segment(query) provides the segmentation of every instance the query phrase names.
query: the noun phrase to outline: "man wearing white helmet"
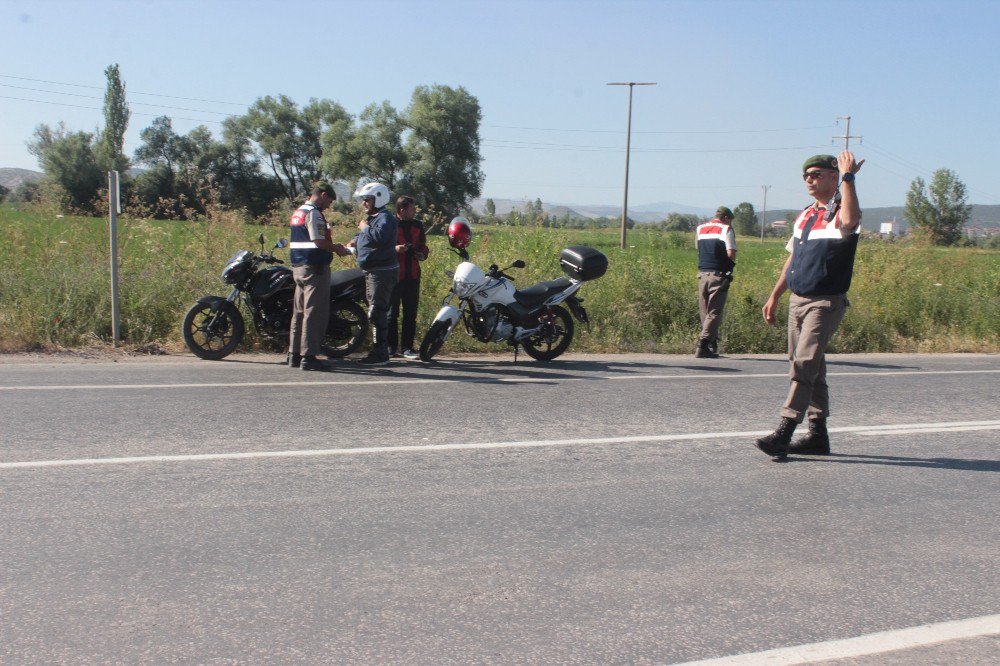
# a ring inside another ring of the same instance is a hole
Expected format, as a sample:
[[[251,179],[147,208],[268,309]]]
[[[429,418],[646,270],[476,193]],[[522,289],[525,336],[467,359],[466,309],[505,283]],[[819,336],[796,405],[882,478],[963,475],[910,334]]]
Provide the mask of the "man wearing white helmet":
[[[350,244],[356,248],[358,265],[365,272],[367,298],[370,305],[369,316],[373,329],[373,350],[359,362],[366,365],[379,366],[388,364],[390,357],[387,343],[388,327],[388,314],[392,292],[398,280],[399,264],[396,248],[397,234],[397,219],[385,208],[390,198],[389,188],[379,183],[368,183],[354,192],[354,197],[360,200],[366,216],[359,224],[359,232]]]

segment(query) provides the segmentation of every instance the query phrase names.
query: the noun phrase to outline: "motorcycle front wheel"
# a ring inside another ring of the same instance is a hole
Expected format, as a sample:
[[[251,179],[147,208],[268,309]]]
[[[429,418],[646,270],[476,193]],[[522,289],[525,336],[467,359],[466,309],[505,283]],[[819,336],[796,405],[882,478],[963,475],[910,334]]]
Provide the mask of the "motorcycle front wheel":
[[[449,321],[444,320],[434,322],[424,337],[420,346],[419,353],[420,360],[428,362],[436,355],[443,345],[449,333]]]
[[[245,327],[243,320],[238,311],[227,303],[220,307],[217,311],[213,311],[211,303],[197,303],[187,312],[182,325],[183,338],[190,351],[201,359],[210,360],[219,360],[231,354],[239,345],[244,337]]]
[[[565,352],[572,340],[574,331],[574,325],[571,315],[561,306],[556,305],[549,308],[539,316],[538,323],[541,327],[537,333],[522,341],[526,354],[539,361],[549,361],[554,359]]]
[[[328,324],[322,347],[323,353],[330,357],[341,358],[357,351],[363,344],[369,328],[369,321],[367,313],[357,302],[348,300],[332,302],[329,317]]]

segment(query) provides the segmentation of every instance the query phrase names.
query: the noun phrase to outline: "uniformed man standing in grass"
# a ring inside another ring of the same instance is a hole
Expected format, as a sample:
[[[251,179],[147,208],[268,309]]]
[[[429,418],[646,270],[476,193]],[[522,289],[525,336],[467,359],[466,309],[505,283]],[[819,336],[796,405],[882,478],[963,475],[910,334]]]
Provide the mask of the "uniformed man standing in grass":
[[[722,321],[723,312],[734,270],[736,252],[735,233],[731,225],[734,217],[733,213],[728,207],[722,206],[717,209],[715,218],[696,227],[696,243],[698,251],[698,287],[700,318],[702,326],[695,357],[700,358],[718,358],[718,336]]]
[[[788,343],[790,363],[790,390],[780,413],[781,421],[775,432],[757,440],[756,445],[763,453],[783,459],[788,453],[808,455],[825,455],[831,453],[826,424],[829,412],[829,396],[826,378],[825,352],[832,336],[841,322],[848,306],[847,292],[851,283],[855,254],[860,230],[861,212],[855,186],[855,175],[865,161],[857,162],[852,152],[844,151],[836,158],[831,155],[816,155],[803,164],[803,179],[814,202],[799,214],[786,249],[790,252],[775,286],[763,309],[764,321],[773,326],[778,302],[786,289],[791,291],[788,321]],[[791,439],[796,426],[807,416],[809,420],[809,433],[792,444]]]

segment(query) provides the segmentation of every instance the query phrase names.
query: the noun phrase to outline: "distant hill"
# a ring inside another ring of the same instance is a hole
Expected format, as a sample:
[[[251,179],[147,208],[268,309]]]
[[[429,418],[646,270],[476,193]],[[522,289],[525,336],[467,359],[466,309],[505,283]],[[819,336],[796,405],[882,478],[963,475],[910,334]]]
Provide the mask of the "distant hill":
[[[662,221],[671,213],[694,214],[705,216],[713,214],[714,210],[703,209],[670,202],[661,202],[652,204],[629,206],[629,218],[639,223],[649,223]],[[602,217],[621,218],[621,206],[575,204],[550,204],[543,201],[542,208],[546,214],[561,217],[568,213],[571,219],[590,219]],[[497,215],[505,215],[514,210],[523,211],[528,203],[529,199],[515,200],[493,198]],[[472,201],[471,207],[477,213],[484,214],[486,198],[477,198]]]
[[[1,185],[12,191],[24,183],[29,182],[37,182],[43,177],[43,173],[31,170],[15,168],[0,168],[0,185]]]
[[[898,225],[899,230],[907,230],[909,226],[905,217],[905,207],[863,208],[862,228],[878,232],[881,223],[895,221]],[[974,205],[972,207],[972,218],[969,227],[1000,227],[1000,205]],[[799,210],[785,210],[766,211],[766,222],[771,223],[778,220],[785,220],[788,213],[798,214]]]

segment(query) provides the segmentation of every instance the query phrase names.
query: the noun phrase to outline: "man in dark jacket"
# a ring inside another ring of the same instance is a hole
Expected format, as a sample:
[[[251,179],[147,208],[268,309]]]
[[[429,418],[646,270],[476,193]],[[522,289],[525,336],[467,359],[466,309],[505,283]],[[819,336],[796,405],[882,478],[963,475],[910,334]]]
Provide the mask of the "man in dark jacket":
[[[419,263],[426,259],[429,253],[425,232],[422,222],[416,219],[416,204],[413,197],[403,195],[396,199],[396,215],[398,222],[397,243],[396,248],[400,265],[399,280],[392,294],[388,318],[388,344],[390,355],[394,356],[400,354],[411,361],[420,357],[414,348],[416,330],[416,318],[419,301],[421,268]],[[397,328],[402,309],[402,335]]]
[[[396,250],[397,232],[397,220],[386,208],[390,196],[388,188],[378,183],[368,183],[355,192],[355,198],[360,199],[366,217],[359,223],[359,232],[351,243],[356,249],[358,266],[364,271],[366,278],[366,295],[370,306],[369,316],[373,329],[373,346],[371,352],[358,362],[365,365],[376,366],[386,365],[390,358],[388,350],[388,313],[392,291],[398,281],[399,263]]]

